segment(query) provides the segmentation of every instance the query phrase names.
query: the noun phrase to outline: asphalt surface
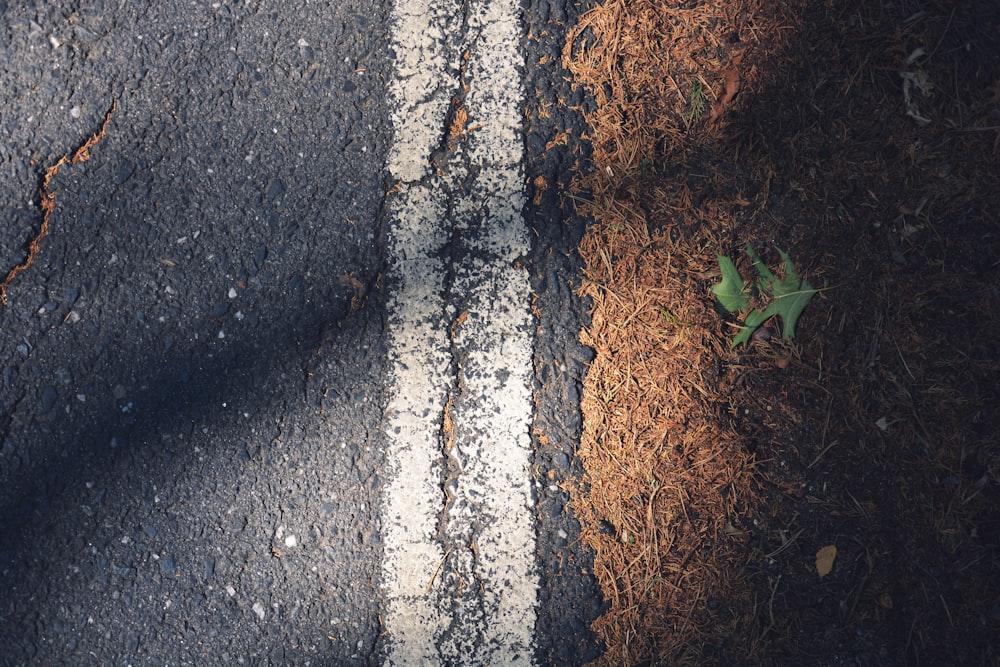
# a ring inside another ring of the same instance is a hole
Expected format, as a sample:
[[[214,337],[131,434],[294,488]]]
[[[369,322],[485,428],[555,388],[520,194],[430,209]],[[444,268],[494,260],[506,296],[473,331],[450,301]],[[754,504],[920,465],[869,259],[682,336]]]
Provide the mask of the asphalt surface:
[[[380,582],[382,492],[385,484],[386,316],[384,295],[386,196],[393,186],[384,168],[390,138],[386,89],[392,70],[386,31],[390,7],[380,2],[0,2],[0,246],[0,274],[19,264],[41,221],[38,191],[45,169],[96,131],[114,99],[118,105],[89,162],[64,166],[49,189],[57,196],[50,231],[34,264],[13,282],[0,324],[0,664],[379,664],[385,655]],[[540,591],[536,633],[539,664],[581,664],[598,653],[588,629],[601,603],[560,484],[580,474],[572,454],[580,430],[579,385],[589,353],[576,340],[584,308],[573,296],[577,268],[572,252],[584,226],[560,209],[559,190],[568,181],[575,145],[545,146],[561,129],[581,124],[571,107],[585,103],[554,68],[573,9],[555,0],[524,6],[527,177],[549,183],[524,213],[535,239],[529,264],[536,307],[533,457]]]

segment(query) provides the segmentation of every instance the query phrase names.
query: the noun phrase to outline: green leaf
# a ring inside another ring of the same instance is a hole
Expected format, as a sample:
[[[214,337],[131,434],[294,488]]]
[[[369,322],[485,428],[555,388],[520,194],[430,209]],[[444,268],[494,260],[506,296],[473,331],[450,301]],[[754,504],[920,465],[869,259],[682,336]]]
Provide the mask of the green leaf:
[[[795,270],[793,262],[787,254],[779,249],[779,253],[782,259],[785,269],[785,277],[780,281],[775,281],[772,285],[773,300],[767,311],[773,310],[781,317],[783,325],[783,337],[794,338],[795,332],[795,326],[800,315],[816,291],[806,280],[800,279]]]
[[[759,284],[761,292],[771,298],[765,311],[755,310],[748,314],[739,333],[731,344],[731,350],[740,344],[749,344],[751,338],[756,329],[773,316],[779,316],[782,321],[782,337],[795,338],[795,326],[800,315],[816,291],[809,283],[799,277],[789,256],[783,251],[778,249],[784,268],[784,278],[778,280],[748,243],[746,252],[751,258],[761,280]]]
[[[760,284],[760,292],[768,292],[770,284],[774,282],[775,277],[768,267],[765,265],[758,254],[748,241],[746,247],[746,251],[752,260],[754,266],[761,279]]]
[[[750,306],[749,298],[746,292],[743,279],[732,260],[728,256],[716,255],[722,275],[722,281],[710,288],[722,306],[730,313],[745,309]]]
[[[749,344],[750,339],[753,334],[760,325],[770,318],[772,314],[768,314],[769,309],[763,312],[755,310],[748,314],[743,324],[739,333],[734,339],[731,344],[730,349],[733,349],[740,344]]]

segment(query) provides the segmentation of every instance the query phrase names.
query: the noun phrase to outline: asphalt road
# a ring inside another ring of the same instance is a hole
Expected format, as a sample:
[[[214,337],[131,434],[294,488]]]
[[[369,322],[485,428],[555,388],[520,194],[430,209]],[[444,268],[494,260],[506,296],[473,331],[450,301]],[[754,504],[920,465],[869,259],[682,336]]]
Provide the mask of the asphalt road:
[[[49,187],[56,204],[41,252],[11,286],[0,326],[0,664],[385,664],[400,640],[390,622],[400,610],[387,586],[385,508],[401,474],[393,461],[392,412],[399,379],[399,289],[397,178],[389,167],[401,120],[393,117],[401,55],[392,51],[400,6],[356,0],[340,2],[10,2],[0,2],[0,275],[20,263],[42,220],[38,190],[46,169],[92,136],[115,101],[107,134],[84,163],[64,165]],[[558,193],[569,177],[574,145],[546,144],[581,121],[570,107],[586,103],[556,68],[563,35],[579,8],[554,1],[516,5],[523,113],[514,140],[525,155],[514,164],[522,185],[524,248],[510,265],[530,292],[521,333],[531,355],[524,440],[527,504],[513,505],[527,512],[534,553],[527,556],[535,590],[529,663],[581,664],[597,654],[588,628],[601,603],[560,484],[580,473],[572,456],[579,431],[579,387],[588,352],[575,340],[583,309],[571,292],[577,279],[573,250],[584,226],[560,209]],[[444,267],[446,310],[456,319],[473,306],[461,292],[471,279],[468,235],[450,234],[427,257]],[[452,49],[460,87],[432,93],[449,96],[436,129],[446,152],[463,152],[446,141],[458,104],[485,76],[462,70],[463,51]],[[445,221],[461,228],[461,171],[435,150],[428,171],[451,173]],[[447,642],[476,650],[488,633],[463,628],[460,600]],[[443,39],[474,44],[467,15]],[[452,583],[462,576],[461,560],[442,566]],[[448,387],[460,413],[477,411]],[[489,605],[477,597],[474,610],[490,619]],[[441,652],[442,662],[468,662]]]

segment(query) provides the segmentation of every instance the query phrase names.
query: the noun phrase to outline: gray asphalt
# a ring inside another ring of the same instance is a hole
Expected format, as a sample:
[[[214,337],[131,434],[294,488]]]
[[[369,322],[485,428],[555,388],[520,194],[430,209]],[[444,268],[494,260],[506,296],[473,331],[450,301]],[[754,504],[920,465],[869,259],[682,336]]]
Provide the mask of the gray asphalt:
[[[0,326],[0,664],[378,664],[382,654],[379,583],[385,344],[382,284],[388,126],[385,87],[392,70],[386,45],[388,6],[369,2],[13,2],[0,0],[0,248],[0,276],[20,262],[41,221],[38,191],[44,171],[98,129],[113,100],[118,105],[89,162],[64,166],[49,189],[57,196],[49,235],[33,265],[13,282]],[[531,268],[539,315],[536,351],[535,469],[538,481],[538,559],[544,575],[537,628],[540,664],[581,664],[598,653],[588,627],[602,605],[559,481],[580,475],[572,454],[579,432],[579,384],[589,353],[575,341],[584,308],[573,296],[577,265],[571,253],[584,228],[559,206],[577,145],[543,148],[559,129],[581,123],[575,112],[558,104],[552,118],[525,121],[529,180],[542,174],[551,185],[525,213],[538,239]],[[526,88],[532,109],[555,102],[586,103],[555,68],[562,34],[578,10],[556,1],[525,5]]]

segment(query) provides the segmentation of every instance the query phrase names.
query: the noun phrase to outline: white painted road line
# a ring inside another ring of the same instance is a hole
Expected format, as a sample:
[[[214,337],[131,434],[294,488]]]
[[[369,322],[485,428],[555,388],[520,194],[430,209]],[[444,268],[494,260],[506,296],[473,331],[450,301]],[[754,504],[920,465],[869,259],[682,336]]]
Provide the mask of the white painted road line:
[[[522,89],[518,0],[467,0],[464,11],[448,0],[396,0],[392,24],[397,79],[392,84],[394,137],[387,168],[400,185],[389,201],[389,313],[390,397],[387,416],[388,476],[383,504],[385,623],[388,665],[532,665],[538,578],[534,559],[535,539],[530,474],[532,331],[528,274],[514,262],[531,249],[521,212],[524,204],[521,127]],[[453,98],[462,99],[468,118],[462,141],[446,142]],[[448,143],[440,173],[432,173],[432,155]]]

